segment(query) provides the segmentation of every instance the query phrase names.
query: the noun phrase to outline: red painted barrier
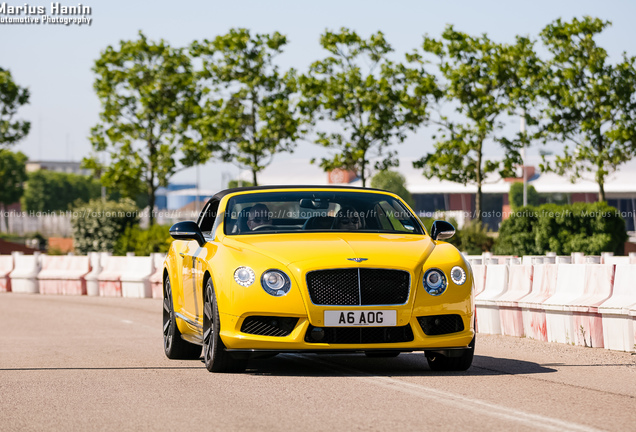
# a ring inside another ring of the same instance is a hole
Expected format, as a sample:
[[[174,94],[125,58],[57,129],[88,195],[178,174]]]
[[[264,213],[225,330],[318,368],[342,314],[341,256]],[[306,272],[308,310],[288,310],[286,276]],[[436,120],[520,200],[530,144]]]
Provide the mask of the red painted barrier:
[[[0,255],[0,292],[11,292],[11,280],[9,276],[14,267],[14,259],[12,255]]]
[[[586,264],[558,264],[557,281],[555,294],[544,302],[542,306],[546,314],[547,331],[548,341],[562,343],[571,344],[575,342],[577,330],[573,328],[570,310],[566,306],[583,294],[585,288]]]
[[[486,282],[484,291],[474,298],[477,306],[477,314],[476,318],[478,322],[480,332],[490,334],[501,334],[501,322],[498,305],[494,302],[508,289],[508,266],[504,264],[488,264],[486,272]]]
[[[604,339],[603,332],[602,317],[598,310],[598,306],[610,298],[614,284],[614,265],[608,264],[586,264],[585,269],[585,284],[583,294],[579,297],[569,302],[566,309],[572,313],[572,319],[573,341],[576,345],[592,347],[604,347]]]
[[[498,297],[495,303],[499,306],[502,334],[512,336],[521,337],[525,337],[522,310],[518,303],[531,292],[533,279],[533,265],[511,265],[509,268],[509,275],[508,290]]]
[[[42,268],[37,277],[41,294],[86,295],[86,283],[85,276],[90,272],[90,264],[87,256],[50,256],[44,255],[42,258]]]
[[[122,288],[121,277],[126,269],[127,257],[115,256],[108,256],[103,264],[103,269],[98,276],[99,290],[99,296],[118,297],[122,297]]]
[[[636,289],[634,289],[636,281],[636,265],[632,264],[617,264],[615,270],[614,284],[611,297],[599,306],[598,310],[602,317],[603,329],[604,347],[608,349],[626,351],[632,351],[636,350],[634,344],[636,343],[634,317],[633,311],[636,310]]]
[[[543,341],[547,341],[547,326],[545,312],[542,307],[543,303],[553,295],[556,289],[557,275],[557,264],[538,264],[534,266],[533,275],[532,292],[518,302],[518,306],[522,308],[522,312],[524,328],[524,334],[530,338]]]

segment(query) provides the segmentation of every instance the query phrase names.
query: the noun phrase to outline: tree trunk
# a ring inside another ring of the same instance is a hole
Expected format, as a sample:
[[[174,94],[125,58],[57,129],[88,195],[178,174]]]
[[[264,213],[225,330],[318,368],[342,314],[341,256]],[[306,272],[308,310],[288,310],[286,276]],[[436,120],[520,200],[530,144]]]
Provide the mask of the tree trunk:
[[[152,183],[149,188],[149,225],[151,228],[154,224],[154,209],[156,197],[156,187]]]
[[[597,129],[595,134],[597,141],[597,149],[598,153],[597,158],[597,169],[596,176],[597,182],[599,186],[599,193],[598,195],[599,201],[604,202],[606,201],[605,191],[604,186],[605,174],[603,174],[603,167],[602,154],[604,147],[603,136],[600,129]]]
[[[477,186],[476,202],[476,206],[475,211],[476,219],[481,225],[482,221],[482,207],[483,203],[482,186],[480,181]]]
[[[603,202],[607,201],[606,200],[604,185],[604,179],[600,179],[598,182],[599,186],[599,190],[598,197],[599,201]]]
[[[257,179],[257,174],[255,169],[252,169],[252,180],[253,186],[258,186]]]
[[[148,137],[149,155],[148,191],[149,195],[149,226],[152,227],[154,223],[154,214],[155,196],[156,188],[154,182],[155,176],[155,172],[157,168],[155,165],[156,156],[156,149],[155,144],[151,138],[152,130],[150,126],[148,126],[148,131],[149,139]],[[151,124],[149,121],[149,125]]]
[[[366,176],[365,172],[366,164],[364,160],[363,160],[361,164],[361,168],[360,177],[362,181],[362,187],[366,187]]]
[[[476,174],[477,192],[476,196],[475,219],[481,224],[482,222],[482,206],[483,202],[482,189],[482,181],[483,183],[482,174],[482,151],[483,139],[481,139],[477,151],[477,158],[478,158],[476,170]]]

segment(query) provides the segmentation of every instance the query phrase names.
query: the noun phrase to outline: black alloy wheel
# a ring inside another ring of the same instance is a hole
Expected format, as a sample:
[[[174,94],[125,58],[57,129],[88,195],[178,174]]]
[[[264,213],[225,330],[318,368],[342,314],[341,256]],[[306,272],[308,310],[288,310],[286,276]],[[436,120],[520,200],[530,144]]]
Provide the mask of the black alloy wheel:
[[[201,355],[201,346],[187,342],[181,338],[181,334],[177,326],[175,318],[170,280],[167,275],[164,282],[163,299],[163,332],[164,352],[169,359],[199,359]]]
[[[205,366],[209,372],[241,372],[245,370],[247,364],[247,360],[233,358],[231,354],[226,351],[225,346],[220,336],[220,325],[219,312],[213,285],[211,279],[208,279],[204,291],[203,324],[203,335],[204,345],[203,349]]]

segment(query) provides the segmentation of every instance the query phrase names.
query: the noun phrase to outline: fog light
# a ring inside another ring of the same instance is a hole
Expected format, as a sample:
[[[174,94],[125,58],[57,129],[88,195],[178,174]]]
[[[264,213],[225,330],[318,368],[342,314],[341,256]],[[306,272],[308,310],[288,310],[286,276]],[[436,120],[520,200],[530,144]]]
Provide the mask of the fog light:
[[[311,331],[310,335],[313,340],[318,342],[324,339],[325,335],[324,329],[322,328],[316,327],[311,330]]]

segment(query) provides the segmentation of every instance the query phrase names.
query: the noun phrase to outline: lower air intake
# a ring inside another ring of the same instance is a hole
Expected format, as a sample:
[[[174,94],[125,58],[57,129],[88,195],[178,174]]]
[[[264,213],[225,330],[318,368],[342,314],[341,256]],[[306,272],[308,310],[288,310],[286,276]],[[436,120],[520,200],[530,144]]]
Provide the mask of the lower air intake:
[[[448,334],[463,331],[464,327],[463,321],[460,315],[442,315],[418,317],[417,319],[424,333],[429,336]]]
[[[288,336],[293,331],[299,319],[297,318],[266,316],[249,316],[244,320],[241,328],[241,332],[255,335],[281,337]]]

